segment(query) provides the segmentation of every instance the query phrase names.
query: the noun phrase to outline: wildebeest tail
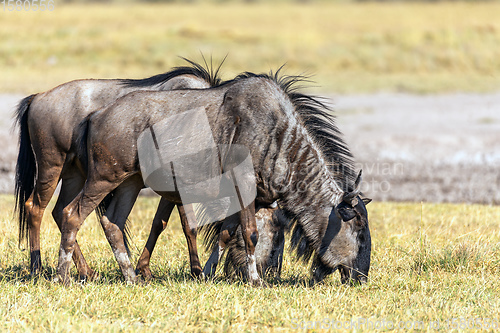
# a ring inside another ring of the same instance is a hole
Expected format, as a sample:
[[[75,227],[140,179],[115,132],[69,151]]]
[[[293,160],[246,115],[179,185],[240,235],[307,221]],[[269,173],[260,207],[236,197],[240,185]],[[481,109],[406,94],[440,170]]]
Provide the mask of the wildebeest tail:
[[[203,244],[207,252],[210,252],[218,245],[220,230],[221,232],[224,220],[219,220],[220,211],[218,211],[220,208],[220,204],[212,205],[209,203],[203,203],[205,204],[195,205],[195,212],[196,218],[198,222],[198,233],[201,233],[203,236]]]
[[[219,235],[223,225],[224,220],[200,226],[197,232],[201,232],[203,236],[203,244],[207,252],[211,252],[218,244],[219,240]]]
[[[78,126],[77,133],[78,133],[77,138],[77,157],[86,174],[88,166],[88,139],[91,123],[90,125],[90,120],[92,113],[87,116],[82,120]]]
[[[247,263],[247,259],[245,245],[241,229],[239,226],[236,231],[235,235],[229,242],[226,248],[226,258],[224,264],[224,272],[225,276],[229,277],[234,275],[235,276],[245,279],[247,278],[247,270],[245,264]]]
[[[33,191],[35,185],[36,169],[36,163],[35,158],[31,144],[28,127],[28,114],[31,103],[36,95],[35,93],[21,100],[18,105],[15,116],[16,123],[19,127],[19,152],[16,165],[15,186],[15,196],[16,198],[15,211],[18,215],[19,227],[19,246],[23,240],[28,238],[29,229],[27,223],[27,212],[25,206],[26,202]]]

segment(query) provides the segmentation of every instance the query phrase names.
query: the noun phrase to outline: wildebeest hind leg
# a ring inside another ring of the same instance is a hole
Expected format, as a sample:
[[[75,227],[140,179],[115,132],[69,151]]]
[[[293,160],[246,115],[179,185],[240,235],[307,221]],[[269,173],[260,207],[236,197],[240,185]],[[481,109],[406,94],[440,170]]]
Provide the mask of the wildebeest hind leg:
[[[34,191],[26,202],[27,222],[29,234],[30,258],[30,270],[31,274],[36,274],[40,272],[41,267],[40,244],[40,231],[43,214],[50,200],[53,195],[58,183],[61,169],[61,166],[57,165],[53,165],[48,169],[40,167],[38,173]]]
[[[135,272],[131,264],[124,241],[124,231],[127,218],[136,200],[139,193],[143,186],[142,180],[138,174],[127,179],[115,190],[113,198],[105,214],[101,219],[101,223],[108,241],[111,246],[112,250],[127,283],[135,283],[137,279]]]
[[[63,173],[61,190],[57,201],[52,213],[54,219],[60,230],[61,230],[62,220],[62,214],[64,207],[68,205],[73,200],[83,187],[85,180],[84,176],[76,169],[69,169]],[[84,281],[87,280],[91,280],[95,277],[95,273],[88,265],[81,251],[77,241],[75,241],[74,253],[73,254],[73,259],[78,271],[80,280]]]
[[[166,227],[168,223],[170,216],[175,204],[163,198],[162,198],[158,206],[157,211],[154,217],[150,232],[144,249],[138,261],[136,269],[136,274],[141,274],[144,279],[148,280],[152,279],[152,275],[149,267],[150,259],[156,243],[159,236]]]
[[[87,180],[82,190],[63,210],[61,228],[61,240],[57,272],[57,276],[54,280],[57,282],[61,282],[66,285],[69,284],[69,270],[74,249],[76,242],[76,236],[78,231],[86,218],[97,206],[104,198],[108,194],[119,184],[106,181],[91,181]]]
[[[190,260],[191,276],[198,277],[202,274],[202,270],[197,250],[197,244],[196,240],[197,236],[197,226],[195,214],[192,205],[190,204],[185,205],[179,204],[178,209],[184,234],[186,238],[187,242]]]

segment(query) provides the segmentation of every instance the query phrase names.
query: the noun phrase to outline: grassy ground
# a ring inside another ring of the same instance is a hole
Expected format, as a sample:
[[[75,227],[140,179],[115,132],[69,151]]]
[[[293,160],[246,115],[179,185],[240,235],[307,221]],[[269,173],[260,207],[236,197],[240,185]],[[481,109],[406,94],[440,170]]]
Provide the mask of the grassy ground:
[[[35,281],[28,278],[28,252],[18,250],[16,224],[11,218],[13,197],[2,195],[0,199],[0,314],[2,331],[138,331],[179,330],[227,331],[284,330],[331,325],[357,325],[358,331],[372,331],[373,325],[415,328],[426,330],[439,324],[441,330],[495,324],[499,325],[500,301],[500,207],[474,205],[382,203],[371,203],[369,207],[373,243],[372,266],[369,283],[360,287],[348,287],[341,285],[337,274],[327,278],[324,284],[312,288],[305,286],[309,276],[307,267],[294,261],[291,255],[286,254],[282,281],[270,281],[271,288],[254,288],[238,282],[230,282],[219,276],[215,281],[203,283],[189,279],[187,252],[179,222],[175,217],[162,237],[154,255],[152,269],[157,279],[149,285],[127,286],[122,283],[117,265],[95,219],[89,219],[79,234],[80,243],[89,263],[101,273],[101,281],[65,288],[42,279]],[[141,197],[132,214],[132,229],[136,246],[133,250],[134,262],[146,238],[157,200]],[[47,215],[43,225],[42,256],[49,276],[55,271],[59,238],[55,225]],[[463,320],[478,319],[472,323]]]
[[[349,3],[335,2],[289,3],[275,2],[207,4],[98,4],[88,5],[60,3],[56,0],[54,11],[0,11],[0,92],[16,92],[29,93],[46,90],[58,84],[75,78],[142,77],[165,71],[183,62],[176,56],[182,56],[201,61],[200,51],[217,62],[228,54],[224,72],[226,79],[244,70],[259,72],[277,68],[286,62],[289,74],[315,74],[315,79],[324,92],[366,92],[382,90],[421,92],[468,91],[487,91],[498,90],[500,86],[500,25],[497,14],[500,10],[500,2],[468,3]]]

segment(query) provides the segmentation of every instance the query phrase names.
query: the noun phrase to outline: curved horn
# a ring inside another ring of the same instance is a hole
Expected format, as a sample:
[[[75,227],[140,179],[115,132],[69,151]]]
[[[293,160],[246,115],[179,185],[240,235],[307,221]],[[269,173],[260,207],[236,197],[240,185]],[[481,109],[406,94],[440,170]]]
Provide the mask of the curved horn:
[[[355,191],[358,195],[359,193],[361,188],[362,176],[362,171],[361,169],[354,184],[354,193]]]
[[[354,190],[350,192],[346,192],[344,195],[343,200],[349,203],[353,206],[357,205],[357,200],[354,199],[359,195],[361,187],[362,177],[362,171],[361,169],[355,181],[354,186]]]

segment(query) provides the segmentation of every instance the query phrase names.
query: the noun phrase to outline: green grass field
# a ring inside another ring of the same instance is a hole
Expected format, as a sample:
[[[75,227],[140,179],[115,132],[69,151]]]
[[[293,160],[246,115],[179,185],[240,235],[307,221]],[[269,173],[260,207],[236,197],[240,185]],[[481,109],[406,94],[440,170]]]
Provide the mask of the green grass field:
[[[373,331],[369,325],[401,326],[425,331],[439,323],[441,331],[473,325],[499,325],[500,301],[500,207],[473,205],[389,203],[373,203],[368,206],[373,241],[372,264],[368,284],[358,287],[341,286],[337,273],[328,277],[324,283],[313,288],[306,286],[309,276],[307,266],[296,262],[291,254],[286,253],[282,281],[269,281],[271,288],[257,288],[238,282],[230,282],[219,275],[214,281],[204,282],[193,281],[189,276],[187,250],[178,219],[174,217],[162,237],[152,260],[152,271],[158,278],[148,285],[125,286],[109,247],[95,218],[90,218],[79,233],[79,243],[90,264],[100,272],[101,280],[66,288],[43,279],[31,280],[28,275],[28,252],[18,249],[16,223],[12,218],[13,198],[3,194],[0,198],[0,270],[0,301],[1,331],[108,331],[112,332],[159,331],[278,331],[324,325],[356,322],[359,331]],[[145,241],[158,199],[142,197],[130,215],[134,243],[133,258],[135,262]],[[48,213],[42,227],[42,253],[46,274],[50,277],[55,271],[60,237]]]
[[[201,62],[200,52],[217,63],[228,54],[223,73],[227,79],[242,71],[266,72],[287,63],[287,74],[313,74],[320,91],[345,93],[381,91],[405,91],[421,93],[456,91],[496,91],[500,89],[500,2],[386,3],[319,2],[299,3],[271,2],[245,3],[239,2],[179,4],[64,4],[56,0],[53,12],[0,11],[0,92],[14,92],[29,93],[46,90],[66,81],[78,78],[144,77],[163,72],[183,63],[177,56],[183,56]]]

